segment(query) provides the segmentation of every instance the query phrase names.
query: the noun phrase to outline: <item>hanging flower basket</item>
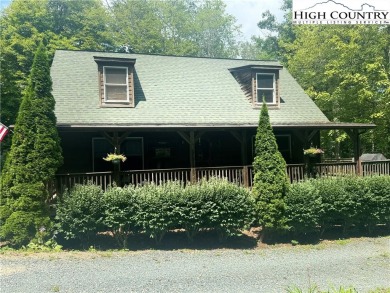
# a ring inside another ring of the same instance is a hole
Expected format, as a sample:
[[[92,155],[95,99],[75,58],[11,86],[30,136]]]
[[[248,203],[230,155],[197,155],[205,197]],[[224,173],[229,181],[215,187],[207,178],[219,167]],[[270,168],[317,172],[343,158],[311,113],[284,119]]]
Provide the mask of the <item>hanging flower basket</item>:
[[[111,154],[107,154],[107,155],[103,160],[111,162],[114,164],[118,164],[122,161],[123,162],[125,162],[127,158],[126,157],[125,155],[119,154],[109,153]]]
[[[310,147],[309,149],[305,149],[304,151],[304,155],[306,156],[313,157],[317,157],[315,156],[320,155],[324,153],[324,151],[322,149],[318,148]]]
[[[119,159],[115,159],[111,161],[113,164],[117,165],[122,161]]]

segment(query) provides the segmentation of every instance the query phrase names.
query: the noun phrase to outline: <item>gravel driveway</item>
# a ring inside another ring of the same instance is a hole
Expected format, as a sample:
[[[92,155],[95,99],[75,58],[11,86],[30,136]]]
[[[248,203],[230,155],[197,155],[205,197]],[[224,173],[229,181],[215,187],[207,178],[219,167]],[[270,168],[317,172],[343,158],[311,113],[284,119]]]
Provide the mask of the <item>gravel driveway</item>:
[[[280,246],[243,250],[218,249],[214,250],[183,250],[169,251],[153,250],[130,252],[76,252],[13,254],[7,253],[0,256],[1,274],[0,293],[10,292],[134,292],[286,292],[287,287],[296,285],[306,291],[310,284],[316,284],[323,289],[342,286],[352,286],[362,293],[380,287],[390,288],[390,237],[383,238],[364,238],[324,243],[313,246]]]

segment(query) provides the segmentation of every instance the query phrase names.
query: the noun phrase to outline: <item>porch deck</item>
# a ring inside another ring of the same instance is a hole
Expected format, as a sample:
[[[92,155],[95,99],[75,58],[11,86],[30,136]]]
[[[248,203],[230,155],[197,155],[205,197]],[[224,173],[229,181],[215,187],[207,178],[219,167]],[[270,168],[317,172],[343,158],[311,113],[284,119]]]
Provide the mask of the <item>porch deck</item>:
[[[226,178],[230,181],[246,187],[252,187],[253,181],[253,170],[252,166],[230,166],[228,167],[190,168],[172,169],[134,170],[120,172],[120,181],[122,185],[130,184],[139,185],[149,182],[159,183],[168,181],[179,180],[184,183],[191,182],[195,182],[202,179],[207,179],[211,177],[220,177]],[[385,161],[365,162],[355,163],[351,162],[345,163],[323,163],[315,164],[315,172],[317,177],[328,177],[352,175],[355,174],[360,176],[383,175],[390,175],[390,159]],[[57,174],[56,179],[57,191],[61,193],[67,188],[70,188],[76,184],[80,184],[90,182],[101,186],[105,189],[114,182],[113,172],[95,172],[91,173]],[[286,172],[291,182],[297,182],[305,179],[305,164],[288,164]]]

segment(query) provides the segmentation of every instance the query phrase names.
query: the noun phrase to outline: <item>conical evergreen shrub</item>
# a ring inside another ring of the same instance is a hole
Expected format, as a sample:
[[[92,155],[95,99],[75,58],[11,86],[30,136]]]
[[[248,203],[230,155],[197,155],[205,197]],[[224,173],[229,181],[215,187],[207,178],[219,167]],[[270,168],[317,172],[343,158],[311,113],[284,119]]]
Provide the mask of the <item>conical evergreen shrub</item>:
[[[285,212],[286,206],[284,200],[289,183],[286,172],[286,163],[278,149],[276,139],[271,126],[267,107],[264,102],[260,114],[259,123],[256,136],[255,145],[255,156],[253,164],[254,172],[253,194],[256,202],[257,224],[261,225],[265,231],[272,230],[282,229],[286,228],[286,221]]]
[[[55,100],[51,93],[52,87],[49,62],[44,44],[40,44],[35,54],[28,85],[23,96],[15,126],[11,149],[2,172],[1,181],[2,194],[0,204],[0,215],[1,225],[0,236],[16,247],[27,243],[39,229],[48,229],[50,225],[46,203],[48,196],[48,191],[46,187],[53,178],[56,171],[63,161],[58,133],[56,127],[56,118],[54,112]],[[19,221],[23,218],[29,218],[29,220]],[[22,227],[25,223],[26,227]]]

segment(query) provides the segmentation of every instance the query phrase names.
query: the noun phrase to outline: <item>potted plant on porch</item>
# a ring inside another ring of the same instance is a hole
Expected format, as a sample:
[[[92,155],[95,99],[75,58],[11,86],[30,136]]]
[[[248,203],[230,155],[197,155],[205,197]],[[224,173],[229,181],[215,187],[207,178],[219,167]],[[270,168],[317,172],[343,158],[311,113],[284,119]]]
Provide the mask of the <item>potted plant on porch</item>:
[[[120,165],[119,165],[121,161],[124,162],[127,160],[126,156],[122,154],[117,154],[117,149],[115,146],[114,153],[108,153],[106,157],[103,158],[103,160],[110,162],[114,163],[113,164],[114,169],[113,170],[113,179],[116,185],[119,186],[121,185],[120,178]]]
[[[321,149],[316,147],[311,146],[310,148],[306,149],[303,150],[304,156],[306,157],[305,159],[305,163],[306,173],[309,179],[310,178],[316,178],[317,172],[314,165],[317,160],[312,158],[315,158],[323,154],[325,152]]]
[[[127,158],[126,157],[126,156],[122,154],[110,153],[103,159],[103,160],[111,162],[114,164],[118,164],[121,162],[119,161],[125,162]]]
[[[306,149],[304,149],[304,155],[311,157],[317,157],[315,156],[320,155],[324,153],[324,151],[322,149],[314,147],[311,146],[310,148]]]
[[[108,153],[107,155],[103,160],[110,162],[111,162],[116,165],[118,165],[121,161],[124,162],[127,160],[126,156],[122,154],[117,154],[117,149],[115,146],[114,153]]]

